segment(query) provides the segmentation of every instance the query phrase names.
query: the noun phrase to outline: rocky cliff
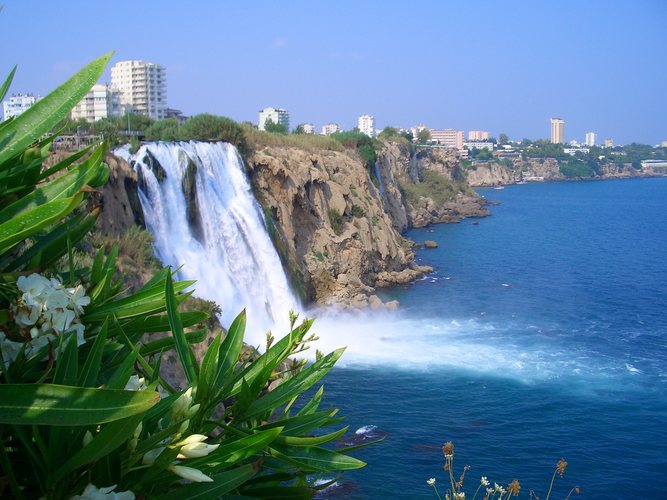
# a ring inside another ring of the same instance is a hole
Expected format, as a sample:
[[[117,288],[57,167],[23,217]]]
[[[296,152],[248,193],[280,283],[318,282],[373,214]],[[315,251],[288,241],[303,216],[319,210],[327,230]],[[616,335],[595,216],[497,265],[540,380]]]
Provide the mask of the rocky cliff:
[[[425,148],[416,150],[408,143],[387,142],[378,156],[378,172],[381,177],[381,184],[384,188],[383,193],[384,206],[399,231],[403,231],[408,227],[422,227],[430,224],[457,222],[466,217],[478,217],[490,215],[485,206],[485,201],[476,194],[470,188],[456,152],[448,149]]]
[[[413,254],[410,243],[405,240],[396,229],[389,214],[383,209],[378,189],[358,156],[352,152],[324,151],[313,153],[295,148],[279,147],[267,147],[253,153],[246,159],[249,172],[258,200],[262,205],[269,221],[275,242],[293,278],[303,285],[302,294],[305,298],[321,303],[347,303],[355,306],[380,305],[379,299],[373,295],[376,286],[415,278],[425,271],[412,265]]]
[[[488,162],[475,163],[465,169],[468,182],[471,187],[491,186],[511,184],[523,181],[554,181],[592,179],[607,179],[653,176],[657,173],[647,169],[638,170],[629,165],[620,166],[613,163],[603,164],[598,176],[592,177],[567,177],[561,170],[561,165],[556,158],[513,158],[507,164],[493,160]]]

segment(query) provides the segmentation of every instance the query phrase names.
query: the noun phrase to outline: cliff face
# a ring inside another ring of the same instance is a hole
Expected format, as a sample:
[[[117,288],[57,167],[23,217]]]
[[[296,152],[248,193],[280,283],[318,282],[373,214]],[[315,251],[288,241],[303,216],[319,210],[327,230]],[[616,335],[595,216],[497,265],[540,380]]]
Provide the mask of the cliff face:
[[[359,158],[353,153],[326,151],[311,153],[295,148],[267,147],[247,157],[247,165],[256,194],[272,226],[274,240],[293,277],[304,285],[303,296],[319,303],[343,302],[354,306],[379,305],[379,298],[372,296],[376,286],[399,281],[409,275],[411,280],[421,274],[422,270],[410,268],[413,256],[410,245],[394,226],[391,217],[384,211],[378,189]]]
[[[112,154],[107,154],[104,161],[109,166],[110,174],[109,180],[99,193],[94,193],[91,199],[103,206],[103,211],[97,222],[98,229],[104,234],[117,236],[121,234],[128,228],[135,225],[145,227],[143,213],[137,191],[137,175],[130,165],[123,159]]]
[[[575,180],[581,179],[566,176],[561,172],[558,160],[551,158],[529,158],[525,159],[518,158],[511,160],[511,167],[492,162],[487,162],[471,166],[466,169],[466,174],[469,185],[475,187],[510,184],[523,181],[552,181]],[[590,178],[597,179],[630,178],[635,177],[654,176],[655,172],[644,169],[640,170],[634,169],[631,165],[619,166],[613,163],[603,164],[598,176]]]
[[[422,227],[430,224],[457,222],[466,217],[479,217],[489,215],[484,200],[470,190],[465,173],[461,168],[456,152],[452,150],[431,148],[412,151],[411,145],[400,143],[386,143],[378,157],[378,170],[383,188],[384,207],[390,215],[396,228],[401,231],[409,227]]]

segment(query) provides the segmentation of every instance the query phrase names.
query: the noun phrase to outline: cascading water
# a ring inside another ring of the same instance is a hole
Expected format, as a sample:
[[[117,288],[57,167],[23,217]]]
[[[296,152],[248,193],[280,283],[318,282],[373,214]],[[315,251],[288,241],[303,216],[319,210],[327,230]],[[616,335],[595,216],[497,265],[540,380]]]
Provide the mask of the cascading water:
[[[226,327],[243,308],[248,309],[248,333],[246,340],[258,346],[266,330],[275,327],[279,337],[286,333],[289,309],[297,309],[298,301],[292,293],[277,253],[267,232],[261,209],[254,198],[240,157],[235,147],[226,143],[181,142],[177,143],[147,143],[133,155],[120,151],[132,163],[139,176],[139,194],[147,227],[154,236],[156,254],[166,265],[181,266],[177,278],[198,280],[195,286],[197,296],[214,301],[222,308],[221,321]]]

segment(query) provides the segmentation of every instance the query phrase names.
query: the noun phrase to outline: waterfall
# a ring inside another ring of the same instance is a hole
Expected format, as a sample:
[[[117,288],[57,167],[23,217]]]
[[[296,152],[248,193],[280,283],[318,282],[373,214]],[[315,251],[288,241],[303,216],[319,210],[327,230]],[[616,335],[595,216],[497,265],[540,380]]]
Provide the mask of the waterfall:
[[[379,191],[382,196],[385,194],[384,189],[382,177],[378,161],[377,160],[374,164],[374,169],[375,177],[377,178]]]
[[[181,280],[196,279],[195,296],[215,301],[223,309],[219,319],[226,327],[244,307],[248,313],[248,329],[247,340],[255,345],[262,343],[265,331],[272,328],[278,338],[287,332],[289,310],[298,308],[298,301],[291,291],[279,257],[268,234],[261,209],[255,199],[246,176],[242,160],[235,147],[226,143],[181,142],[177,143],[147,143],[132,156],[126,151],[118,152],[133,164],[139,178],[139,194],[147,227],[154,237],[156,254],[164,264],[179,268],[177,278]]]

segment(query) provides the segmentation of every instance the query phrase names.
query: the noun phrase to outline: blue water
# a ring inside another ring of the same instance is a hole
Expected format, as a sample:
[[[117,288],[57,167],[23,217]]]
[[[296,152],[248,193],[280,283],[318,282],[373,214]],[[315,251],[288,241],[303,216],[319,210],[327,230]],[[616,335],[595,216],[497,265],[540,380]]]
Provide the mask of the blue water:
[[[341,365],[325,379],[325,400],[339,408],[353,430],[369,425],[387,438],[381,443],[355,453],[370,465],[346,475],[340,489],[327,492],[329,498],[436,498],[426,481],[431,476],[446,484],[441,447],[446,440],[455,443],[455,472],[470,464],[465,489],[471,499],[482,475],[503,485],[519,478],[525,499],[532,488],[543,500],[556,462],[562,457],[570,463],[563,479],[557,478],[551,498],[564,498],[574,485],[581,486],[581,498],[667,498],[667,178],[640,180],[533,184],[479,192],[501,204],[490,208],[493,214],[474,225],[470,221],[410,231],[406,236],[416,241],[437,240],[439,249],[418,251],[418,262],[434,266],[435,272],[419,282],[389,291],[384,297],[401,301],[401,313],[359,320],[360,333],[352,326],[341,329],[339,342],[352,344]]]

